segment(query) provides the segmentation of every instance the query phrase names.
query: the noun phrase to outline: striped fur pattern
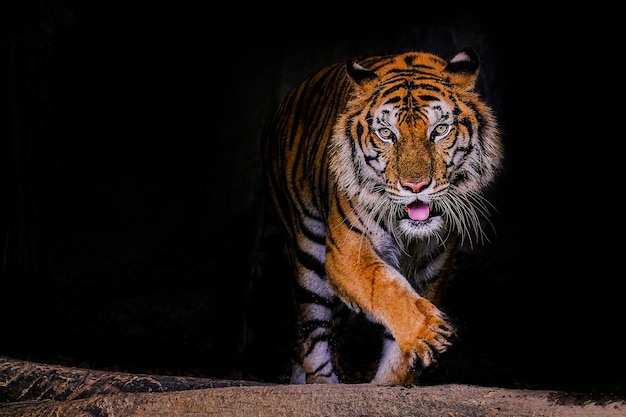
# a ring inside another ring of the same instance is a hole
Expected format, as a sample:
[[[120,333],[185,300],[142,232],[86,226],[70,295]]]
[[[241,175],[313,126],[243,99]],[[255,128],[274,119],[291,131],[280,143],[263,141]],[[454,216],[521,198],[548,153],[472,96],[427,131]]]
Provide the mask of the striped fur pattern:
[[[286,231],[290,260],[297,282],[297,300],[301,331],[300,357],[293,370],[292,383],[340,383],[332,357],[333,304],[337,300],[385,327],[383,349],[373,383],[387,385],[414,383],[420,370],[431,364],[448,348],[455,329],[436,305],[440,277],[454,248],[464,239],[472,241],[484,236],[480,219],[488,218],[490,205],[482,195],[501,167],[502,147],[495,116],[474,90],[479,71],[479,57],[473,49],[464,49],[448,61],[430,53],[412,52],[397,55],[367,57],[331,65],[308,77],[283,100],[264,135],[263,147],[268,193]]]

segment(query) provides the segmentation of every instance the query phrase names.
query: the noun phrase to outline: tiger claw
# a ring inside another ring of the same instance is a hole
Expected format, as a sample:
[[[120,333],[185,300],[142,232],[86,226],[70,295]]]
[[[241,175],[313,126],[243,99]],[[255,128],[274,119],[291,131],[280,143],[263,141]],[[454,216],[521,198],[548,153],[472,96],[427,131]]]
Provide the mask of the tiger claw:
[[[412,362],[409,368],[409,372],[412,374],[416,374],[421,371],[426,368],[425,367],[423,363],[421,358],[417,355],[416,357]]]

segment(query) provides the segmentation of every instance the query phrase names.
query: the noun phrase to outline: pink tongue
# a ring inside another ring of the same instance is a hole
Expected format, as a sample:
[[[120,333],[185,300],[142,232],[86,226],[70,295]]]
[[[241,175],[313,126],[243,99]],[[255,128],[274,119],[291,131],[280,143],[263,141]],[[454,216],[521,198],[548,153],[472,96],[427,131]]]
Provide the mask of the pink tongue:
[[[420,202],[416,202],[407,206],[408,216],[413,220],[426,220],[429,216],[429,206]]]

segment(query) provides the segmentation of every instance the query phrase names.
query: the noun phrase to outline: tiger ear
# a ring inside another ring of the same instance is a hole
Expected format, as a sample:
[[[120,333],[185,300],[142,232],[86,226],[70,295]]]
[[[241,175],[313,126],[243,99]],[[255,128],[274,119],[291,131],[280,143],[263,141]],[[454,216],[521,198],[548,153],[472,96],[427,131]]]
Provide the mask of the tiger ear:
[[[346,59],[346,69],[348,74],[353,81],[358,85],[362,86],[371,81],[378,79],[378,77],[376,73],[364,67],[349,59]]]
[[[464,48],[455,55],[448,63],[444,70],[447,76],[448,81],[466,90],[472,90],[475,86],[479,71],[480,61],[477,52],[471,48]]]

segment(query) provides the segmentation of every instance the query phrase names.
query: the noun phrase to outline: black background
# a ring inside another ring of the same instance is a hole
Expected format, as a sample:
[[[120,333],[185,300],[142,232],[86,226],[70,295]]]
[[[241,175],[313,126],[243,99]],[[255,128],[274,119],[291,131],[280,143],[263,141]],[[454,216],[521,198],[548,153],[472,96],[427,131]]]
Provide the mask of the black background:
[[[605,182],[593,153],[595,139],[587,136],[585,127],[601,111],[588,115],[592,95],[584,87],[593,84],[576,26],[553,28],[560,18],[510,4],[506,11],[472,5],[464,7],[386,4],[342,11],[332,4],[300,5],[297,11],[233,1],[219,9],[180,2],[164,5],[117,2],[5,2],[8,23],[2,45],[6,72],[3,146],[3,245],[2,294],[4,317],[0,354],[54,363],[138,372],[227,377],[277,378],[285,346],[273,351],[288,319],[282,315],[280,290],[273,299],[267,281],[253,282],[253,330],[274,337],[245,361],[240,350],[250,266],[260,229],[262,201],[259,143],[261,129],[282,97],[312,70],[348,57],[423,49],[449,58],[462,47],[473,46],[482,58],[479,90],[500,120],[506,153],[505,169],[489,195],[496,208],[492,241],[474,249],[498,267],[459,283],[454,311],[468,326],[465,356],[491,378],[448,375],[443,380],[577,391],[624,392],[624,369],[620,273],[610,267],[616,252],[603,234],[615,224],[600,219],[614,210],[595,202],[593,187]]]

